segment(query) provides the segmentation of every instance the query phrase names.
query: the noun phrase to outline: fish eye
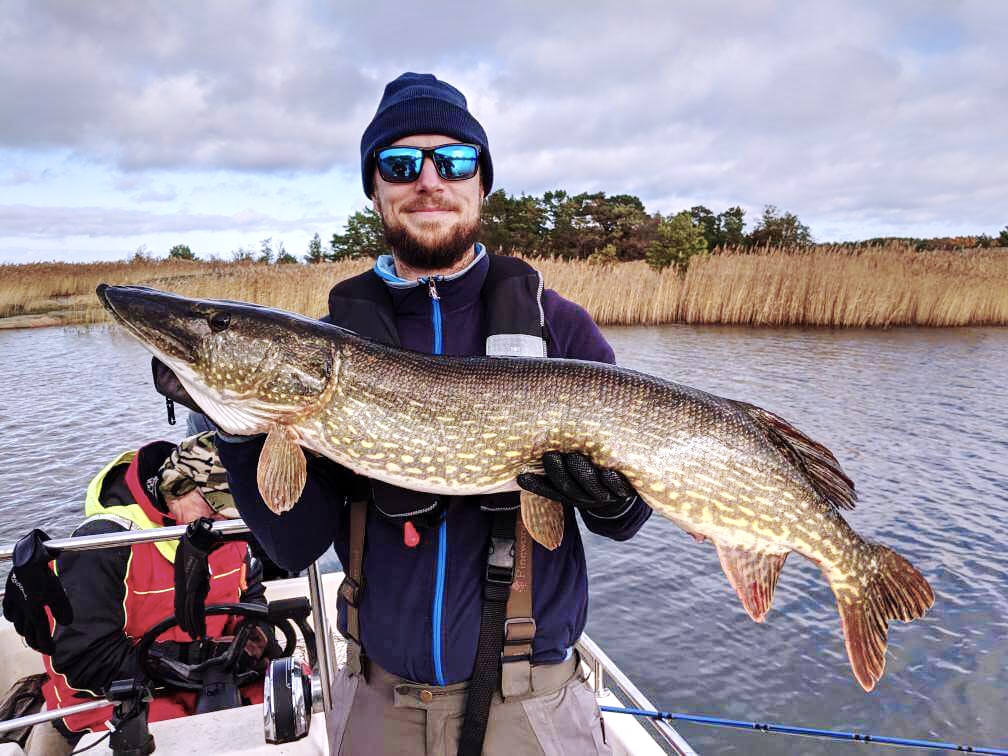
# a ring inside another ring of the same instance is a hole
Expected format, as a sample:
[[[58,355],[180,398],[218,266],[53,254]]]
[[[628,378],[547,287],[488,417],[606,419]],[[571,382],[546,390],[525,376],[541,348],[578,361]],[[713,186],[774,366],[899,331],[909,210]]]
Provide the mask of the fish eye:
[[[230,313],[224,312],[216,312],[209,316],[208,321],[209,326],[212,332],[220,332],[227,329],[230,323],[231,319]]]

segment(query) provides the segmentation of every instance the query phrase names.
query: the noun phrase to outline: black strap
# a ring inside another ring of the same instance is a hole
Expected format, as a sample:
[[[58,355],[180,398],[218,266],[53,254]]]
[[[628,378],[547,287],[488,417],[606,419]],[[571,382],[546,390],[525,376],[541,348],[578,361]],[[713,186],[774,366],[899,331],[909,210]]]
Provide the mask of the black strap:
[[[503,650],[506,607],[514,575],[515,557],[515,530],[517,510],[494,512],[484,587],[484,597],[475,666],[469,685],[467,703],[460,734],[458,756],[481,756],[493,694],[499,688],[501,656]]]

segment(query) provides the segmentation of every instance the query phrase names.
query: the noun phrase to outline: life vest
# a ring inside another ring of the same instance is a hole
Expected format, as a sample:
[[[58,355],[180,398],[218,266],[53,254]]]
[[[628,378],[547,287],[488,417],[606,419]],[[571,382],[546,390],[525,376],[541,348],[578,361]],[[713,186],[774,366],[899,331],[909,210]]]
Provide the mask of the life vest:
[[[123,632],[135,644],[149,628],[174,613],[174,562],[178,541],[132,544],[124,577]],[[162,526],[164,516],[154,506],[138,475],[138,455],[134,450],[121,455],[107,465],[89,484],[85,503],[86,523],[101,519],[113,521],[124,529],[150,529]],[[211,578],[207,604],[237,603],[246,585],[246,563],[247,545],[242,542],[229,542],[214,550],[209,557]],[[53,665],[51,657],[43,656],[49,679],[42,688],[49,709],[74,705],[92,697],[100,697],[103,692],[76,688]],[[195,710],[196,693],[177,691],[154,699],[150,704],[149,721],[159,721],[192,714]],[[126,464],[125,481],[134,500],[132,504],[106,506],[101,497],[103,485],[112,471]],[[71,731],[104,730],[112,714],[112,706],[65,717],[62,722]],[[224,615],[206,616],[207,637],[225,635],[230,618]],[[192,638],[176,626],[160,636],[159,641],[190,642]],[[50,628],[56,634],[56,625],[50,614]]]

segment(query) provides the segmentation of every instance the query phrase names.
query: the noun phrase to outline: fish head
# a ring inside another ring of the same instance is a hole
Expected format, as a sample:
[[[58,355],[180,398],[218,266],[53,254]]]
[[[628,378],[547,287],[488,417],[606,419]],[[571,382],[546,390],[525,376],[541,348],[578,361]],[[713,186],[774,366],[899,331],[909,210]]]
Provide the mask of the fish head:
[[[293,424],[323,401],[338,371],[339,353],[343,340],[353,336],[349,331],[292,313],[248,303],[218,300],[199,300],[140,286],[112,286],[101,284],[96,293],[115,320],[165,364],[169,366],[198,405],[225,432],[244,435],[266,432],[276,423]]]

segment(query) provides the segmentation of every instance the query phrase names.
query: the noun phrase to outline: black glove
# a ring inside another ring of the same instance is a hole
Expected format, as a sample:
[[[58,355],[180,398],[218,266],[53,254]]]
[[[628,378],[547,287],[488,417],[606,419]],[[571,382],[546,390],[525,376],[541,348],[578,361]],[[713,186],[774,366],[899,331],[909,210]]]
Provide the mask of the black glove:
[[[620,472],[611,469],[595,467],[587,456],[578,453],[546,452],[542,458],[545,474],[521,473],[516,480],[520,487],[535,494],[571,505],[603,519],[613,519],[625,513],[637,497],[637,492]]]
[[[47,564],[58,554],[44,546],[49,537],[43,530],[35,529],[17,541],[14,549],[12,568],[7,579],[3,603],[3,613],[31,648],[51,656],[54,650],[48,619],[43,607],[48,606],[57,622],[62,625],[70,625],[73,620],[73,611],[60,581]]]
[[[180,628],[194,638],[200,638],[206,636],[205,601],[209,592],[210,576],[208,561],[209,554],[225,540],[221,535],[212,531],[213,521],[209,518],[200,518],[189,524],[185,534],[180,540],[174,563],[175,581],[174,605],[176,618]]]

